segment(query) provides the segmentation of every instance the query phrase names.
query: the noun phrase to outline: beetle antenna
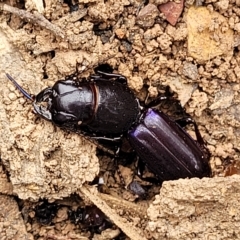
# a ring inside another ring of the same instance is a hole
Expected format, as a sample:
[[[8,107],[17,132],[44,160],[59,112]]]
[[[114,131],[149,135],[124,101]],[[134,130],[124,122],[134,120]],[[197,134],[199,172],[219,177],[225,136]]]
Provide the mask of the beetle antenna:
[[[33,97],[22,88],[8,73],[6,73],[7,78],[11,81],[20,92],[28,99],[32,101],[34,101]]]

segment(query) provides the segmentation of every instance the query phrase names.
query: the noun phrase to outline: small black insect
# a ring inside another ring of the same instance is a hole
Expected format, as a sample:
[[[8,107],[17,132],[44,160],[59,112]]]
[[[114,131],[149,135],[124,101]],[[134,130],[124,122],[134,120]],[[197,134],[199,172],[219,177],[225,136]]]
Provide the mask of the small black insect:
[[[45,200],[40,203],[40,204],[35,207],[35,216],[39,223],[44,224],[42,225],[47,225],[51,223],[53,219],[56,215],[59,208],[57,204],[53,203],[50,203],[46,200]]]
[[[160,97],[144,107],[141,107],[138,100],[127,86],[125,77],[119,74],[107,73],[98,71],[96,75],[91,75],[88,80],[77,79],[73,74],[64,80],[57,81],[53,87],[49,87],[43,90],[38,94],[34,98],[21,88],[11,76],[7,74],[7,76],[24,95],[33,102],[33,106],[36,113],[60,127],[78,133],[83,134],[99,141],[103,140],[114,142],[120,142],[123,136],[126,136],[139,157],[156,176],[160,181],[191,177],[198,177],[200,178],[210,176],[209,157],[209,153],[206,147],[195,122],[189,118],[173,121],[165,113],[150,108],[164,99]],[[195,140],[182,128],[188,124],[193,124],[195,131],[197,140]],[[43,107],[42,102],[47,102],[47,107]]]
[[[87,206],[84,208],[79,207],[76,211],[70,210],[68,213],[70,219],[73,223],[77,224],[82,223],[85,228],[94,230],[93,231],[93,232],[100,233],[107,228],[111,227],[113,225],[112,224],[107,218],[103,212],[95,206],[93,205],[91,206]]]

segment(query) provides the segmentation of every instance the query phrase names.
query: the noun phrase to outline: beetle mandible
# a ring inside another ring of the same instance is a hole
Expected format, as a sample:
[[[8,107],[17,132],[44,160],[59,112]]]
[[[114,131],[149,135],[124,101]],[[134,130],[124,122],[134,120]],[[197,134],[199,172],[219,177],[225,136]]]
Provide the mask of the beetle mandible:
[[[174,121],[162,112],[151,108],[151,104],[144,107],[140,106],[138,99],[134,96],[133,92],[128,88],[126,79],[123,75],[98,71],[96,75],[92,75],[86,80],[79,79],[74,75],[69,76],[64,80],[60,80],[55,83],[53,87],[48,87],[33,97],[23,89],[18,84],[9,74],[6,74],[9,80],[29,99],[33,101],[33,106],[36,113],[42,117],[52,122],[61,128],[86,135],[97,140],[120,141],[123,135],[127,136],[130,143],[142,161],[145,163],[149,170],[153,172],[160,181],[191,177],[197,177],[201,178],[210,176],[209,157],[209,153],[206,147],[195,122],[190,118]],[[197,140],[195,140],[182,128],[188,124],[194,125]],[[41,105],[42,102],[47,102],[47,108]],[[157,103],[162,100],[160,98],[152,102]]]

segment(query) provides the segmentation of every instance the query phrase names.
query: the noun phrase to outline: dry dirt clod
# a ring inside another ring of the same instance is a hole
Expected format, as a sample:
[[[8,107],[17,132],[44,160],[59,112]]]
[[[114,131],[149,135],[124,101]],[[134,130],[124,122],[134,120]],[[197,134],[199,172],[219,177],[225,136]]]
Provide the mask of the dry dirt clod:
[[[196,8],[192,6],[188,11],[187,16],[188,38],[188,54],[199,61],[203,62],[223,54],[228,56],[232,56],[233,52],[233,45],[234,43],[233,32],[228,25],[227,20],[224,16],[215,11],[210,12],[206,7],[200,7]]]
[[[12,195],[13,193],[13,187],[11,183],[12,182],[10,182],[5,178],[0,178],[0,193],[3,194]]]
[[[0,206],[1,210],[0,217],[0,239],[4,239],[9,240],[13,239],[24,240],[26,239],[33,240],[33,236],[30,235],[32,234],[27,233],[26,228],[20,213],[18,205],[14,198],[9,196],[5,196],[0,194]]]
[[[174,240],[182,240],[189,239],[189,237],[196,239],[218,239],[223,240],[240,238],[240,230],[239,232],[240,221],[238,213],[240,210],[240,205],[238,200],[240,196],[240,187],[239,183],[240,179],[240,175],[236,175],[226,178],[222,178],[186,179],[182,179],[178,181],[169,181],[164,183],[160,191],[160,195],[157,196],[149,208],[148,213],[150,220],[148,226],[149,230],[153,232],[153,239]]]

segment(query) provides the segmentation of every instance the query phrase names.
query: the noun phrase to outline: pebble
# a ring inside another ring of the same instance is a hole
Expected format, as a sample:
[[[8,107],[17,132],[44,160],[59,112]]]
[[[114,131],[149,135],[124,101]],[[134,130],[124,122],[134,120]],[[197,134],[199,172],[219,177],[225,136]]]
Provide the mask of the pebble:
[[[11,101],[13,101],[17,99],[17,97],[15,93],[11,92],[11,94],[10,92],[8,96]]]
[[[158,6],[159,10],[163,13],[166,19],[171,25],[175,26],[179,18],[182,13],[184,5],[184,0],[180,0],[182,1],[180,3],[170,2],[165,3]]]
[[[140,10],[140,11],[138,15],[136,20],[137,24],[141,26],[141,27],[148,28],[153,26],[155,22],[155,18],[159,15],[159,11],[155,4],[149,4]]]

